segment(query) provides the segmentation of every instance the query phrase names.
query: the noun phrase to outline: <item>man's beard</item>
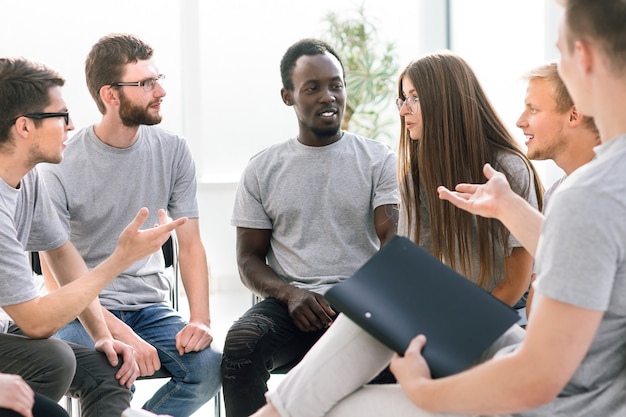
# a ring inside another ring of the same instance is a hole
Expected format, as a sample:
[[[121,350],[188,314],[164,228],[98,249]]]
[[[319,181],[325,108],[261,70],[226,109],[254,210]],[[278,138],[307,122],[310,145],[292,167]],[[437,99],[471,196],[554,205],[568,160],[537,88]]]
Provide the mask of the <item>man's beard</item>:
[[[161,114],[151,115],[149,114],[147,109],[133,104],[122,94],[120,94],[120,101],[119,116],[124,126],[131,127],[142,125],[154,125],[159,123],[163,120]]]
[[[542,160],[555,159],[556,156],[563,152],[567,145],[567,141],[563,134],[558,134],[557,138],[554,142],[547,145],[542,148],[529,149],[527,153],[528,159],[535,160]]]
[[[328,139],[333,137],[337,135],[340,130],[341,125],[337,124],[336,126],[333,126],[325,128],[319,128],[311,127],[311,131],[314,135],[320,139]]]

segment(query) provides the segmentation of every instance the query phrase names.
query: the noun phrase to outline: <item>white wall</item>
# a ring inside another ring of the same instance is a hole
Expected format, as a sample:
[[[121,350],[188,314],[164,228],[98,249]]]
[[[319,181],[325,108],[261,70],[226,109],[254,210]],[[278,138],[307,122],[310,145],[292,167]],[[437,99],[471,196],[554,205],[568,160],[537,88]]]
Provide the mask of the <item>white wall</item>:
[[[444,48],[446,44],[445,0],[360,0],[303,2],[290,0],[117,0],[95,1],[73,0],[24,0],[3,3],[3,23],[0,27],[0,50],[3,56],[21,55],[47,63],[67,77],[65,94],[75,125],[79,128],[92,123],[100,117],[86,89],[83,71],[84,59],[91,46],[100,36],[112,32],[134,32],[154,46],[160,70],[167,75],[165,86],[168,94],[163,105],[164,120],[162,126],[187,136],[198,168],[202,234],[213,273],[213,290],[240,288],[234,258],[234,230],[229,224],[235,187],[247,159],[261,149],[294,135],[297,128],[293,110],[283,105],[279,95],[280,87],[279,62],[285,48],[302,37],[324,36],[323,16],[330,10],[345,16],[363,2],[367,13],[376,23],[382,40],[395,42],[400,67],[426,53]],[[519,139],[523,140],[514,123],[522,109],[524,91],[518,77],[527,69],[551,57],[554,11],[542,0],[459,0],[449,0],[452,8],[451,48],[466,58],[474,68],[495,105]],[[398,123],[390,127],[393,136],[397,135]],[[389,115],[397,119],[395,108],[391,106]]]
[[[560,10],[554,1],[536,0],[512,1],[490,0],[452,0],[452,14],[451,18],[452,46],[455,51],[466,58],[477,74],[493,103],[510,130],[522,144],[525,140],[521,130],[514,125],[524,109],[524,100],[526,85],[523,75],[532,68],[552,59],[558,58],[558,51],[556,47],[556,27]],[[551,161],[533,161],[545,185],[549,185],[562,175],[562,171]]]

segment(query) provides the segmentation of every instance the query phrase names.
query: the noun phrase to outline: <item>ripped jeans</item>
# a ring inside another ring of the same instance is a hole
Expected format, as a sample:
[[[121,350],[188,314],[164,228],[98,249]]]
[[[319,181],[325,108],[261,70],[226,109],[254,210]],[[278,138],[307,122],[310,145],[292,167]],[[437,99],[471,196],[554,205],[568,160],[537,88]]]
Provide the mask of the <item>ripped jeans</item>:
[[[252,307],[233,324],[227,334],[224,345],[221,367],[224,400],[227,417],[247,417],[267,402],[264,397],[271,371],[280,368],[281,372],[295,366],[312,346],[322,335],[326,329],[314,332],[304,332],[298,329],[291,320],[286,305],[275,299],[268,298],[261,301]]]

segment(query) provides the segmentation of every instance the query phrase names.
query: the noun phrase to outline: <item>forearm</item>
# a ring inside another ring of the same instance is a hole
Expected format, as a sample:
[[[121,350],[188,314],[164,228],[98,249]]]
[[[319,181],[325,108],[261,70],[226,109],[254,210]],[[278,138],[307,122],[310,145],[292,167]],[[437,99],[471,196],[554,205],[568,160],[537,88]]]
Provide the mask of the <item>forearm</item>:
[[[96,297],[78,317],[83,326],[95,342],[96,341],[106,338],[113,338],[103,315],[103,308],[100,304],[98,297]]]
[[[504,346],[515,347],[514,351],[496,356],[468,370],[450,377],[432,380],[410,369],[413,363],[420,364],[422,360],[419,339],[412,342],[403,358],[394,358],[391,368],[400,374],[398,380],[409,397],[419,407],[432,412],[451,412],[465,414],[492,415],[509,414],[537,407],[554,400],[570,380],[587,354],[605,312],[585,309],[546,297],[538,297],[533,314],[535,323],[528,326],[529,330],[525,333],[515,325],[489,349],[492,355]]]
[[[102,313],[98,297],[100,293],[110,282],[127,268],[127,262],[123,262],[113,255],[104,261],[85,275],[63,286],[53,294],[48,295],[57,297],[56,303],[61,299],[74,301],[66,304],[75,304],[67,309],[72,311],[71,315],[75,317],[89,307],[87,314],[88,320],[94,320],[99,323],[104,323],[104,319]]]
[[[409,387],[402,386],[410,400],[424,410],[432,412],[442,412],[478,415],[496,415],[512,413],[534,408],[551,400],[537,388],[541,386],[540,381],[533,377],[534,367],[522,366],[518,358],[507,357],[494,360],[480,365],[469,371],[446,378],[432,380],[428,379],[417,380]]]
[[[134,331],[127,325],[113,314],[105,308],[100,305],[101,313],[104,320],[107,328],[110,332],[113,338],[123,342],[129,344],[136,338]]]
[[[46,259],[49,256],[40,256],[42,271],[48,292],[51,292],[59,288],[59,283],[66,284],[75,280],[89,273],[87,266],[78,252],[68,248],[58,253],[60,258],[56,260],[55,267],[56,275],[51,270]],[[98,297],[96,297],[78,317],[83,325],[94,341],[104,338],[110,338],[111,334],[108,329],[104,319]],[[55,262],[54,258],[51,262]]]
[[[211,322],[210,313],[210,304],[209,299],[210,295],[209,280],[209,271],[204,249],[202,246],[199,248],[179,252],[179,260],[181,277],[185,290],[189,304],[191,322],[198,321],[210,327]]]
[[[5,307],[6,311],[23,331],[30,337],[37,338],[46,338],[51,336],[68,323],[78,317],[98,296],[101,290],[115,277],[128,266],[119,260],[109,258],[86,275],[65,285],[50,293],[30,301]],[[95,331],[95,334],[102,334],[101,331]]]
[[[74,278],[81,273],[68,271],[70,262],[78,263],[77,259],[82,260],[76,249],[69,241],[60,247],[45,254],[48,263],[54,275],[61,282],[71,281],[66,285],[44,296],[15,305],[5,306],[5,310],[23,330],[30,337],[48,337],[75,318],[90,304],[97,298],[102,289],[133,263],[159,250],[173,229],[187,222],[187,217],[168,222],[164,210],[159,210],[160,224],[145,230],[139,230],[149,215],[147,208],[142,208],[120,235],[117,246],[111,255],[95,268],[79,278]]]
[[[253,292],[264,298],[275,298],[284,302],[289,298],[288,294],[293,287],[281,279],[272,268],[267,265],[264,261],[254,257],[248,257],[239,260],[239,270],[241,279],[244,285]]]
[[[520,196],[511,192],[503,201],[498,211],[497,217],[530,254],[534,258],[537,246],[544,219],[543,215]]]
[[[268,229],[254,229],[237,227],[237,246],[236,250],[237,258],[237,263],[242,283],[253,292],[265,298],[274,298],[287,303],[296,288],[279,277],[276,273],[265,261],[270,250],[270,246],[272,231]]]

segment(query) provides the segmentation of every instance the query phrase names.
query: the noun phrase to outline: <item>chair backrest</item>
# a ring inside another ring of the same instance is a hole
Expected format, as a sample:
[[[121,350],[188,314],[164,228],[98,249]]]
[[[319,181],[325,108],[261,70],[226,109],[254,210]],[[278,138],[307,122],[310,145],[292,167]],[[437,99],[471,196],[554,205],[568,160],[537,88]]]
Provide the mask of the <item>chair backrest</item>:
[[[175,250],[174,246],[175,246],[173,239],[175,239],[175,235],[171,235],[166,242],[162,245],[162,250],[165,261],[165,267],[167,268],[173,266],[175,262],[177,257],[174,252]]]
[[[172,268],[173,274],[172,280],[170,282],[170,299],[173,307],[177,312],[179,309],[179,293],[180,271],[178,259],[178,240],[174,231],[168,239],[162,246],[163,255],[165,260],[165,268]]]
[[[32,271],[37,275],[42,275],[41,263],[40,260],[38,252],[30,252],[29,257],[30,255],[30,260]]]

